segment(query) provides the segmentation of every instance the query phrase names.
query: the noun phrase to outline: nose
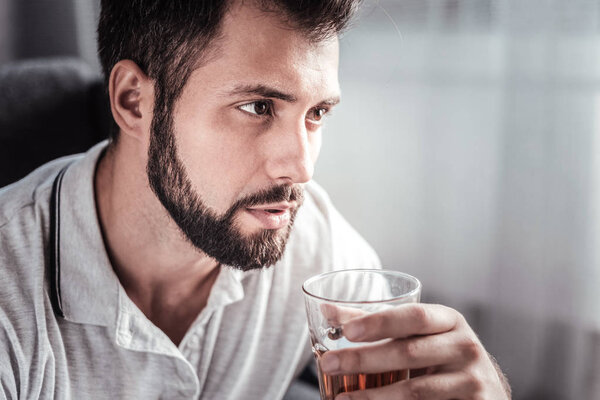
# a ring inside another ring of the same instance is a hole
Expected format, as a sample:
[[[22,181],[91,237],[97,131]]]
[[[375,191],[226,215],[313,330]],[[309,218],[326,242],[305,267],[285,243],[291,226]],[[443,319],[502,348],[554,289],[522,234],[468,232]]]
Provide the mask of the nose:
[[[314,167],[313,152],[315,157],[318,150],[319,143],[316,134],[307,130],[304,119],[302,121],[275,129],[269,134],[270,138],[264,149],[266,158],[265,167],[270,179],[279,183],[306,183],[313,177]]]

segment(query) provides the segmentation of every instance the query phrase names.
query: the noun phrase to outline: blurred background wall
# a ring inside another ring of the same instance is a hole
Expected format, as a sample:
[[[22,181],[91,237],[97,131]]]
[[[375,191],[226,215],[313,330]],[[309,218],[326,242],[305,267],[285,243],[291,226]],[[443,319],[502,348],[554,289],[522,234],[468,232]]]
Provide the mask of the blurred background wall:
[[[378,250],[384,265],[406,271],[423,279],[425,300],[451,305],[463,312],[509,376],[516,400],[600,399],[600,133],[600,1],[528,0],[384,0],[367,2],[357,28],[346,35],[342,43],[341,83],[344,99],[324,134],[324,145],[317,176],[341,210]]]
[[[327,189],[340,210],[377,250],[385,266],[414,274],[424,282],[424,301],[445,303],[463,312],[510,378],[516,400],[600,400],[600,152],[600,0],[366,0],[359,21],[342,39],[340,80],[344,100],[327,123],[316,178]],[[99,70],[94,39],[99,2],[92,0],[0,0],[0,63],[58,55],[78,55]]]

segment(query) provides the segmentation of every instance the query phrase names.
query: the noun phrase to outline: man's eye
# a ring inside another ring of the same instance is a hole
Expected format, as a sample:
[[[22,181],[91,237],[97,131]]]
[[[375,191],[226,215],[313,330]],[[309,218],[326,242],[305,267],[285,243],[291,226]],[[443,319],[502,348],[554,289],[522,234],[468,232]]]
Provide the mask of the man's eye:
[[[272,104],[268,101],[257,101],[249,103],[239,106],[239,110],[240,109],[251,114],[260,116],[265,115],[272,115]]]
[[[320,122],[325,115],[329,110],[326,108],[322,107],[318,107],[313,109],[308,113],[307,118],[311,120],[311,121]]]

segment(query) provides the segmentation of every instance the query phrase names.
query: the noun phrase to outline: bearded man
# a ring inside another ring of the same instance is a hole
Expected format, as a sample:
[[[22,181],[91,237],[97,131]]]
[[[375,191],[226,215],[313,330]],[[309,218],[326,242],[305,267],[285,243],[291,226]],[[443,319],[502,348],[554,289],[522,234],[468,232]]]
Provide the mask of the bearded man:
[[[334,209],[324,190],[311,180],[320,147],[323,120],[340,99],[338,80],[338,37],[357,7],[357,0],[294,0],[214,1],[103,0],[98,30],[99,53],[106,80],[115,127],[108,142],[99,143],[85,154],[54,160],[0,193],[0,398],[148,399],[161,398],[250,399],[282,399],[290,384],[312,360],[300,285],[308,276],[334,269],[379,267],[375,253]],[[371,372],[410,368],[426,369],[425,375],[382,388],[345,394],[353,399],[419,398],[424,399],[509,399],[503,377],[467,323],[455,310],[425,303],[375,315],[347,329],[365,341],[391,338],[387,346],[325,354],[322,368],[329,373]]]

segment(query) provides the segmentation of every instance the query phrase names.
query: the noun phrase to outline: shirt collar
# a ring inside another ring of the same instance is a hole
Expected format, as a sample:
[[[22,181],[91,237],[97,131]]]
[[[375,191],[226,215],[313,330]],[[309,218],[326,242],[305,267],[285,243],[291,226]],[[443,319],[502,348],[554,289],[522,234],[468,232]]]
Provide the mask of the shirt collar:
[[[61,309],[66,319],[72,322],[105,326],[114,326],[120,319],[124,312],[131,313],[135,307],[129,299],[123,301],[124,291],[112,267],[106,251],[98,218],[95,197],[94,179],[97,163],[107,145],[107,141],[103,141],[92,148],[81,157],[72,162],[64,173],[58,199],[59,217],[57,221],[60,233],[59,238],[59,266],[56,289],[61,298]],[[196,322],[202,323],[215,310],[241,300],[244,296],[243,279],[247,274],[229,267],[223,267],[212,289],[206,306]],[[141,311],[135,310],[142,317]]]
[[[61,307],[66,319],[74,322],[106,326],[115,322],[117,317],[119,282],[112,268],[106,252],[96,210],[94,179],[97,162],[107,145],[105,141],[98,144],[68,166],[63,177],[57,205],[59,211],[57,220],[59,231],[59,266],[57,281],[59,286],[58,291],[61,295]]]

